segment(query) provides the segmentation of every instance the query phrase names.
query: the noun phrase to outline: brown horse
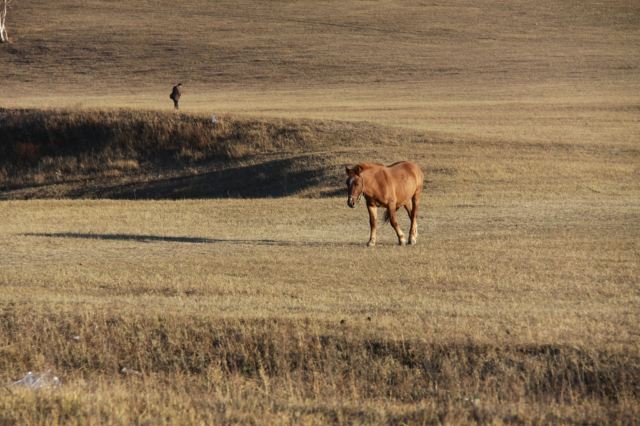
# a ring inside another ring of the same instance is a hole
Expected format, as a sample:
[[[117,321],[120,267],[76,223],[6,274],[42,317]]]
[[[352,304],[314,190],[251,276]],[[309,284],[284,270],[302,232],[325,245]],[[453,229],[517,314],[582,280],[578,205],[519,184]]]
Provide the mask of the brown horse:
[[[399,245],[405,244],[404,235],[398,224],[396,212],[401,207],[405,208],[411,220],[409,244],[415,244],[417,239],[417,216],[419,201],[423,186],[423,173],[416,164],[408,161],[402,161],[387,166],[375,163],[363,163],[350,167],[346,166],[348,194],[348,205],[353,209],[360,198],[364,194],[369,214],[371,231],[368,246],[374,246],[376,242],[377,207],[384,206],[387,210],[387,215],[397,235]]]

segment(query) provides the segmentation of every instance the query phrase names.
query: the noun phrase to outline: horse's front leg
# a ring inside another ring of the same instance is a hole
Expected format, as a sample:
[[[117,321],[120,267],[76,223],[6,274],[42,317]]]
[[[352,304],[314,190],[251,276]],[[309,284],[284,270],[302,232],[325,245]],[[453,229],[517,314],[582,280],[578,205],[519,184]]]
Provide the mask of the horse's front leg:
[[[377,206],[374,204],[367,204],[369,214],[370,224],[370,238],[367,244],[370,247],[375,246],[376,242],[377,220]]]
[[[398,245],[404,245],[406,241],[403,233],[399,226],[397,219],[397,211],[395,203],[388,205],[388,213],[390,220],[390,222],[396,233],[398,238]]]

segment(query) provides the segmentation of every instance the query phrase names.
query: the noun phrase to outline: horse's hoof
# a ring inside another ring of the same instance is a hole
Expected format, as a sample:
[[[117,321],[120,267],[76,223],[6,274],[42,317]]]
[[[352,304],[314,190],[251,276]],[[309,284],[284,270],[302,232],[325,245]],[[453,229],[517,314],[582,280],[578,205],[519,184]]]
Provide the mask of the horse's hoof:
[[[402,246],[406,245],[406,241],[404,239],[400,239],[402,240],[399,240],[399,245]]]
[[[374,247],[376,243],[371,241],[370,240],[367,244],[367,247]]]
[[[417,244],[417,242],[414,238],[414,240],[410,239],[408,242],[409,245],[413,245]]]

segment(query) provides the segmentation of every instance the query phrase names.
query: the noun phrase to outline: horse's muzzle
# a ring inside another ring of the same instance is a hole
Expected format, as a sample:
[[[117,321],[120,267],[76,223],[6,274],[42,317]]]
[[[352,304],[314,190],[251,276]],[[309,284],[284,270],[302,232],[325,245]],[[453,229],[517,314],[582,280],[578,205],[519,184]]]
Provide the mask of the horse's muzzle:
[[[356,204],[356,202],[353,197],[349,197],[347,203],[350,208],[354,208]]]

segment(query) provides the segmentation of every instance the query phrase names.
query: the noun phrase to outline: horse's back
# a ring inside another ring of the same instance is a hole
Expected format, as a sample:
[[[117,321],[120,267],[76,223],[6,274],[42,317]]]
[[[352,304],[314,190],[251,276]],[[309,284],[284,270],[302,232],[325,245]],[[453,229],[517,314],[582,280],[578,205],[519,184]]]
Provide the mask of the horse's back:
[[[417,186],[421,187],[423,183],[424,176],[422,171],[418,165],[410,161],[399,161],[388,166],[394,175],[399,176],[405,176],[407,175],[413,178],[413,180]]]

